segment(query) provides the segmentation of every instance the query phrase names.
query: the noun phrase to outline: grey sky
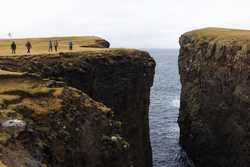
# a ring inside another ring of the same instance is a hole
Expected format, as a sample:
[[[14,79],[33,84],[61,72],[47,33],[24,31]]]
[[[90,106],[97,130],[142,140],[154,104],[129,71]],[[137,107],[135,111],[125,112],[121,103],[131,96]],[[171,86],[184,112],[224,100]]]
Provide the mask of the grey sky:
[[[6,38],[8,33],[11,32],[16,37],[47,36],[72,35],[98,35],[110,41],[113,47],[155,48],[174,48],[178,47],[178,39],[181,34],[187,31],[198,28],[216,26],[223,27],[248,29],[250,26],[250,1],[246,0],[104,0],[36,0],[2,0],[0,8],[0,38]]]

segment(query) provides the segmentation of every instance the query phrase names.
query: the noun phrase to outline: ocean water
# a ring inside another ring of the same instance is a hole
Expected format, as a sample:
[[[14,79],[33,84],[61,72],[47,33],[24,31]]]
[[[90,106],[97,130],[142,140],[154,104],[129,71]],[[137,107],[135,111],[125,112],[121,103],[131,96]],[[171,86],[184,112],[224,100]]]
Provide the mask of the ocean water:
[[[178,50],[150,49],[146,51],[148,51],[155,60],[157,64],[156,69],[154,84],[151,90],[150,118],[150,125],[151,141],[153,152],[153,159],[154,167],[187,167],[192,166],[187,157],[185,153],[181,148],[179,144],[179,128],[177,122],[180,103],[180,94],[181,88],[178,71]]]

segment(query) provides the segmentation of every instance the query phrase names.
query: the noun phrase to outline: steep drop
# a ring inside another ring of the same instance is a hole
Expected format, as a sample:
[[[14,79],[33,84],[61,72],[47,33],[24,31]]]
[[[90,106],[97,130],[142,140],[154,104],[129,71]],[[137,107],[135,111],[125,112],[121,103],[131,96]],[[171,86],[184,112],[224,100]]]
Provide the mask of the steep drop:
[[[180,141],[188,154],[198,167],[233,167],[248,167],[250,163],[250,145],[249,126],[250,114],[249,110],[250,106],[250,91],[249,87],[250,61],[250,31],[215,28],[207,28],[186,33],[180,37],[180,43],[181,46],[179,58],[179,70],[181,78],[182,89],[181,96],[181,105],[179,118],[179,122],[181,133]]]
[[[82,51],[66,53],[33,55],[13,56],[12,57],[6,56],[0,57],[0,68],[5,70],[35,73],[39,75],[43,78],[48,78],[56,80],[60,80],[75,88],[82,90],[95,100],[103,103],[109,107],[114,111],[116,119],[122,121],[122,136],[127,139],[130,145],[129,150],[129,159],[135,167],[152,167],[152,154],[149,133],[149,122],[148,117],[150,97],[150,89],[153,83],[155,63],[148,53],[146,52],[130,49],[107,49],[87,48]]]

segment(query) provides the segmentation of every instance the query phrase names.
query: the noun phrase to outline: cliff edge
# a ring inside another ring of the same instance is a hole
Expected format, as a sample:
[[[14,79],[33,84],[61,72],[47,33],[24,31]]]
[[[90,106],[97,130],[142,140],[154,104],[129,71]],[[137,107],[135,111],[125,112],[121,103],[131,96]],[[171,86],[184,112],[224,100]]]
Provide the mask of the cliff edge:
[[[114,119],[121,122],[121,136],[127,140],[129,145],[128,150],[128,159],[127,163],[129,166],[140,167],[152,167],[152,154],[150,142],[148,113],[149,109],[150,89],[153,83],[155,63],[151,56],[147,52],[131,49],[117,49],[95,48],[85,48],[78,51],[70,52],[63,52],[51,54],[20,55],[16,56],[0,56],[0,69],[7,71],[33,73],[41,77],[63,82],[67,85],[78,89],[85,93],[96,101],[100,102],[112,109],[114,115]]]
[[[108,48],[110,47],[110,43],[104,39],[101,38],[96,36],[70,36],[66,37],[55,37],[39,38],[11,39],[0,39],[0,56],[5,56],[11,54],[10,46],[13,40],[15,42],[17,46],[16,51],[16,55],[22,55],[27,53],[27,51],[25,45],[27,41],[30,41],[32,45],[31,53],[34,55],[35,54],[42,54],[40,53],[47,54],[48,52],[48,41],[52,40],[53,41],[57,40],[58,44],[58,51],[63,52],[69,52],[69,47],[68,49],[69,42],[73,42],[73,50],[80,51],[78,50],[82,50],[85,48]]]
[[[184,34],[180,37],[179,71],[181,78],[181,82],[182,86],[180,114],[178,120],[181,132],[180,137],[180,142],[190,157],[198,167],[248,167],[250,163],[250,144],[249,127],[250,113],[249,109],[250,105],[250,91],[249,86],[250,82],[249,78],[250,68],[250,31],[244,30],[225,29],[219,28],[207,28],[189,32]]]

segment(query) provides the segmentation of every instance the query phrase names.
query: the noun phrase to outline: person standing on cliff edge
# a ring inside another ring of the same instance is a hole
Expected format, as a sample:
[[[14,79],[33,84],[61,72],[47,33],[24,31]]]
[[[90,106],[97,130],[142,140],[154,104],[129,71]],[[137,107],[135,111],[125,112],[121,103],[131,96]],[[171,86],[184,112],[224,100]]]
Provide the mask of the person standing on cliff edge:
[[[52,52],[53,52],[53,45],[51,39],[48,44],[48,46],[49,50],[47,51]]]
[[[11,46],[12,54],[16,54],[16,44],[14,40],[11,44]]]
[[[69,43],[69,50],[73,50],[73,42],[71,40]]]
[[[57,40],[54,41],[54,46],[55,52],[57,52],[59,44]]]
[[[30,51],[32,47],[31,42],[29,41],[27,41],[25,45],[27,49],[27,53],[30,53]]]

